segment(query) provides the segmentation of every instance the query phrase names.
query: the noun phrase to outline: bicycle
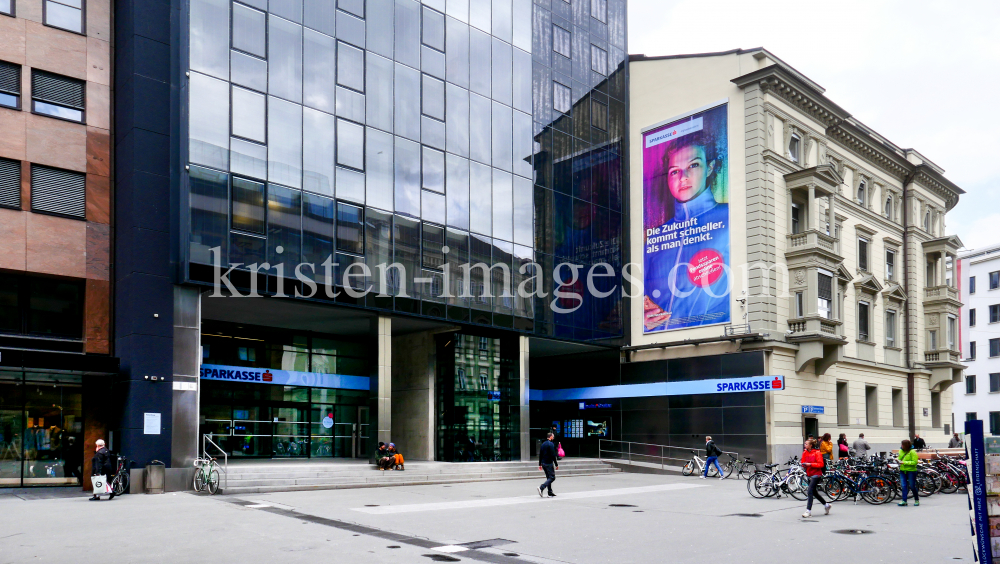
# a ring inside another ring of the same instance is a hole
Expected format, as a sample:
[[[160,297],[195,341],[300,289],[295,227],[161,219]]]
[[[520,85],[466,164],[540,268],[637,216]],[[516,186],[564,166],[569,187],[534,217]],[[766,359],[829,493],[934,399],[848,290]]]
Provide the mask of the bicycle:
[[[133,461],[119,455],[117,464],[116,473],[111,482],[112,491],[117,497],[130,490],[130,469]]]
[[[687,476],[691,476],[694,472],[696,466],[698,473],[702,473],[704,476],[705,465],[705,461],[700,458],[695,450],[692,450],[692,459],[688,461],[682,469],[682,475]],[[714,464],[708,470],[708,476],[713,477],[718,477],[719,473]]]
[[[196,469],[193,481],[193,486],[195,491],[199,492],[203,491],[207,488],[210,494],[214,495],[218,492],[220,481],[219,466],[215,458],[210,457],[208,458],[198,458],[193,462]]]
[[[764,470],[755,472],[747,481],[747,488],[752,497],[759,498],[774,496],[779,499],[784,493],[797,500],[802,501],[806,499],[809,481],[803,468],[799,466],[790,466],[782,477],[782,471],[773,470],[780,464],[767,464]],[[790,460],[790,464],[794,461]]]
[[[729,478],[734,471],[740,479],[748,480],[757,470],[756,464],[749,458],[739,460],[739,454],[734,455],[727,453],[730,459],[723,468],[726,477]]]

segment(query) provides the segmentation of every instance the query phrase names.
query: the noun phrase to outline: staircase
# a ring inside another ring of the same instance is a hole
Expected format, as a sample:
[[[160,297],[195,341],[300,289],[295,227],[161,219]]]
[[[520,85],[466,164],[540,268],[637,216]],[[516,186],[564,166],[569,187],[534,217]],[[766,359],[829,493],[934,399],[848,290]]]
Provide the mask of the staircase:
[[[291,460],[249,464],[229,464],[227,485],[224,481],[224,494],[238,494],[402,486],[465,483],[544,478],[535,462],[488,462],[474,463],[408,462],[404,471],[381,471],[368,464],[322,463],[297,463]],[[558,477],[602,475],[620,473],[621,469],[595,459],[573,459],[560,461]]]

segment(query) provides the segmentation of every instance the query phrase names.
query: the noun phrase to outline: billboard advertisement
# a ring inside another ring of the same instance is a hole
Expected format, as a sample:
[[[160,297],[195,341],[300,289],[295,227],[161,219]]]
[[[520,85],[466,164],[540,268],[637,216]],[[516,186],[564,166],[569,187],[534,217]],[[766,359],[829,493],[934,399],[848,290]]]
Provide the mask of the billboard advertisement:
[[[644,334],[730,322],[730,260],[727,102],[643,132],[644,315]]]

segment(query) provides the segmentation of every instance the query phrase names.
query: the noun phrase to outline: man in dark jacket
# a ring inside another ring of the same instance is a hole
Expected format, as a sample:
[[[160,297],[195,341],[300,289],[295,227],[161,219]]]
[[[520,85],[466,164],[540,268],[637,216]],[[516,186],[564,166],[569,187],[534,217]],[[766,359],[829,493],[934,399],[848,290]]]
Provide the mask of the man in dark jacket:
[[[723,453],[715,444],[711,437],[712,436],[706,436],[706,454],[707,458],[705,464],[702,479],[706,479],[709,467],[714,464],[719,473],[719,479],[724,479],[725,476],[718,462],[718,457]]]
[[[921,438],[919,434],[915,434],[915,438],[912,442],[912,447],[917,450],[922,450],[927,448],[926,441],[922,438]]]
[[[550,432],[547,435],[547,440],[543,442],[539,450],[539,469],[545,473],[546,481],[540,486],[537,489],[539,496],[543,497],[543,490],[547,489],[548,493],[548,497],[556,497],[552,490],[551,484],[555,481],[555,470],[558,469],[558,459],[555,444],[553,443],[554,433]]]
[[[113,478],[116,471],[113,467],[111,461],[111,455],[105,445],[105,441],[100,439],[95,442],[95,454],[92,460],[92,476],[97,476],[104,475],[109,482]],[[100,501],[100,496],[96,494],[88,500],[95,501]],[[113,499],[114,495],[113,491],[109,496],[109,500]]]

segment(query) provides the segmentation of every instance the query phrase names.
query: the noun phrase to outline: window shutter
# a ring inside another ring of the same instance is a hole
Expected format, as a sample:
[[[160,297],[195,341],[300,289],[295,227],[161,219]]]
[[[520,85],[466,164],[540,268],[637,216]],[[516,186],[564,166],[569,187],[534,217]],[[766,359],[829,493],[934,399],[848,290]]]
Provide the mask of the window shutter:
[[[84,110],[84,85],[83,81],[39,71],[33,71],[32,78],[32,98],[77,109]]]
[[[4,62],[0,62],[0,91],[11,94],[20,95],[20,66]]]
[[[832,300],[832,277],[822,274],[818,274],[818,297],[822,299]]]
[[[0,207],[7,207],[19,209],[21,206],[21,165],[20,161],[5,159],[0,159]]]
[[[81,218],[85,218],[85,174],[61,170],[38,165],[32,165],[31,174],[31,210]]]

